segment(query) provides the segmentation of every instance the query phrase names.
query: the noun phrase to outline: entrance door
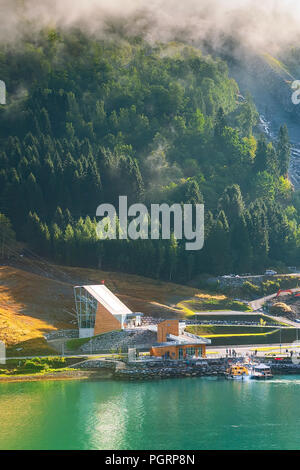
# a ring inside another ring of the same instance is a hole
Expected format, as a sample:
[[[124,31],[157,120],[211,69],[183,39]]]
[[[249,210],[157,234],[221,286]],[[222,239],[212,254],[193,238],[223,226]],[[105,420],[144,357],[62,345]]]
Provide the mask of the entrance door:
[[[179,359],[183,359],[184,355],[184,349],[183,348],[179,348],[179,353],[178,357]]]

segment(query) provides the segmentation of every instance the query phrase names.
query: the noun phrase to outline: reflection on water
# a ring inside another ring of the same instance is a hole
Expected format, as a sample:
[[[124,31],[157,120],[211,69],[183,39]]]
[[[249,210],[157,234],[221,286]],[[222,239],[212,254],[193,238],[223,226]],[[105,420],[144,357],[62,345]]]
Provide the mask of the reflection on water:
[[[298,405],[300,394],[300,376],[282,376],[266,382],[247,381],[241,382],[202,378],[169,380],[153,382],[133,383],[107,381],[91,382],[71,381],[0,384],[0,449],[300,449],[300,412]]]

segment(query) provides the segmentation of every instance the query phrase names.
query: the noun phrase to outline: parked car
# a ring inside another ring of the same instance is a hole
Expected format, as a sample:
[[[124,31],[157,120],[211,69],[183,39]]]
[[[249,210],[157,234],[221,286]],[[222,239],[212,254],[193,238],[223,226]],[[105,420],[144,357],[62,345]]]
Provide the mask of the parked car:
[[[268,269],[270,270],[267,270],[265,271],[265,275],[275,275],[278,273],[276,271],[272,270]]]
[[[299,269],[297,267],[293,266],[289,266],[288,268],[291,273],[299,273]]]

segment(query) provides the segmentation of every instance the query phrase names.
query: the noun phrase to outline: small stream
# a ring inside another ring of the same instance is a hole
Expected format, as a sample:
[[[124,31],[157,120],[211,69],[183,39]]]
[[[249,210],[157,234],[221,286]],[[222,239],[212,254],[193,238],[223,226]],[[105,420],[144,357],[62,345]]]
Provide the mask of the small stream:
[[[295,142],[291,141],[291,156],[289,172],[289,178],[295,189],[298,190],[300,189],[300,142]],[[271,127],[271,122],[266,119],[263,115],[259,115],[260,123],[259,125],[261,130],[272,140],[276,140],[276,135],[272,132]]]

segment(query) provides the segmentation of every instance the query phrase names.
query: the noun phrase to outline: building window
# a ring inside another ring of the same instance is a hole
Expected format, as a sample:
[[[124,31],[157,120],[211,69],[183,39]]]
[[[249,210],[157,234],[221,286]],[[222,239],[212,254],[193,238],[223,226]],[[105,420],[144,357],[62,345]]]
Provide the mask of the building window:
[[[187,355],[192,356],[196,355],[195,354],[195,350],[196,351],[194,347],[190,347],[186,348],[186,351]]]
[[[92,296],[82,287],[77,287],[74,289],[75,293],[75,300],[77,313],[78,323],[79,328],[90,328],[88,329],[94,328],[95,323],[95,319],[97,307],[98,304],[96,299]]]

